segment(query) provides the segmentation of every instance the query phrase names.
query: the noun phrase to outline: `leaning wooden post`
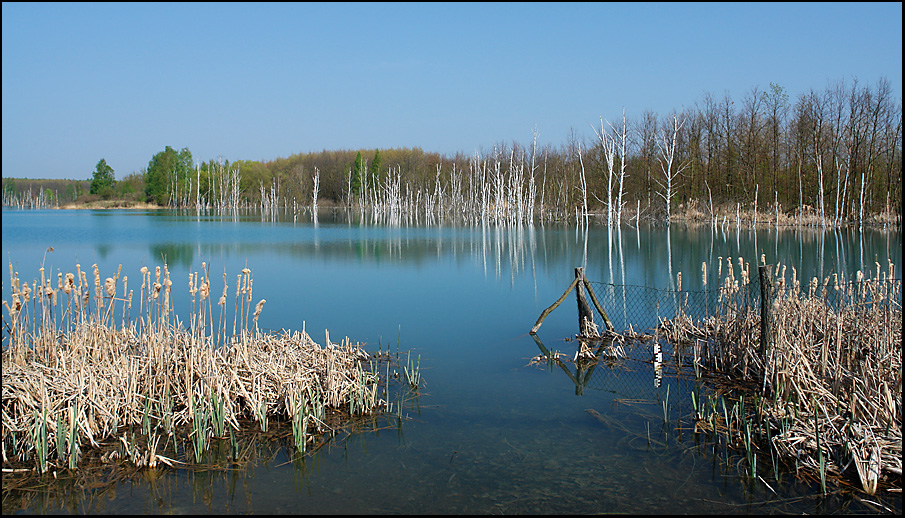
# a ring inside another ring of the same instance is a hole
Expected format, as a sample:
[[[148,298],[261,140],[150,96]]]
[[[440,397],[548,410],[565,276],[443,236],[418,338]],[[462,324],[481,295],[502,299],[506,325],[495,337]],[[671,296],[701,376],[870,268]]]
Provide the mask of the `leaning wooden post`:
[[[534,335],[542,324],[547,315],[551,312],[563,302],[569,293],[578,283],[580,279],[577,276],[570,285],[554,304],[553,304],[542,312],[535,324],[532,328],[529,333]]]
[[[582,290],[583,284],[576,289],[576,296],[578,308],[579,330],[579,334],[583,336],[591,336],[589,323],[593,322],[593,315],[590,307],[584,295],[584,291]],[[580,281],[584,281],[583,267],[575,267],[575,280],[572,284],[576,284]]]
[[[761,286],[761,295],[760,348],[760,356],[766,367],[767,354],[772,345],[773,296],[773,277],[771,265],[762,265],[758,267]]]
[[[607,329],[610,330],[614,330],[614,327],[611,322],[606,313],[603,309],[601,305],[598,301],[590,284],[586,277],[583,276],[582,281],[589,294],[592,301],[602,318]]]

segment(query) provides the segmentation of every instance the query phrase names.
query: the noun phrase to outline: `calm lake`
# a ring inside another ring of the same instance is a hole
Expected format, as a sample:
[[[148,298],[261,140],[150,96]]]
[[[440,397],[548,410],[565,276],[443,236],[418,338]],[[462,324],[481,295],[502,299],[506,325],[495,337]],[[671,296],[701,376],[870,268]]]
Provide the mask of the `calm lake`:
[[[422,391],[400,425],[336,440],[301,462],[292,462],[286,445],[261,444],[256,461],[241,470],[211,472],[164,470],[124,480],[100,491],[49,481],[46,493],[4,497],[3,513],[431,513],[806,513],[875,512],[878,508],[851,496],[820,494],[819,485],[762,469],[759,480],[745,477],[743,456],[695,436],[690,427],[691,402],[683,382],[667,375],[656,389],[650,362],[636,361],[611,369],[601,364],[581,391],[563,370],[528,364],[541,350],[528,331],[574,279],[574,267],[583,266],[590,281],[665,289],[674,287],[676,274],[683,271],[683,289],[700,289],[702,262],[714,269],[719,257],[781,263],[796,268],[800,279],[875,269],[891,258],[901,278],[902,242],[900,231],[738,229],[733,223],[723,228],[645,228],[592,226],[586,232],[564,225],[524,226],[390,225],[353,212],[322,210],[314,221],[309,213],[216,215],[166,211],[2,210],[2,256],[23,279],[38,279],[41,262],[52,277],[97,263],[102,277],[112,276],[119,266],[137,290],[141,267],[169,264],[177,313],[188,304],[187,276],[206,262],[216,290],[223,271],[232,280],[246,266],[253,271],[255,300],[267,298],[258,326],[274,331],[303,328],[321,345],[327,329],[333,342],[347,336],[372,351],[389,346],[421,356]],[[577,314],[573,295],[547,317],[537,335],[545,347],[573,356],[576,351]],[[612,318],[644,329],[652,325],[654,312],[632,318],[619,307],[606,307]],[[870,498],[901,513],[900,493]],[[4,275],[3,299],[9,299],[9,279]],[[663,402],[668,402],[669,421],[664,423]],[[625,307],[642,303],[623,299]]]

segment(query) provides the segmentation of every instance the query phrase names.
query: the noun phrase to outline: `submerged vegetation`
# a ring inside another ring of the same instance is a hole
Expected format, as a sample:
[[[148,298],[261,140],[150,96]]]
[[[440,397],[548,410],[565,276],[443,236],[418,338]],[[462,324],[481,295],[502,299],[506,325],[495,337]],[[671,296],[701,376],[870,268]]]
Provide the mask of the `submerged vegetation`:
[[[676,219],[720,223],[823,226],[836,227],[852,224],[901,225],[902,195],[902,109],[885,78],[872,85],[842,81],[800,94],[794,101],[780,85],[752,88],[738,103],[727,93],[719,99],[709,93],[683,111],[660,115],[646,111],[633,121],[623,115],[619,124],[602,118],[590,141],[572,131],[561,146],[539,145],[537,127],[529,145],[502,142],[470,154],[443,155],[418,148],[339,150],[303,153],[266,161],[195,160],[187,147],[177,150],[169,146],[152,157],[147,167],[110,184],[111,168],[101,159],[91,180],[51,180],[3,179],[3,205],[19,207],[77,207],[100,202],[126,204],[152,203],[156,206],[200,210],[303,211],[322,206],[358,207],[393,217],[455,217],[473,221],[585,220],[594,213],[612,225],[631,220],[671,221]]]
[[[273,334],[260,330],[257,323],[266,299],[253,303],[253,275],[248,267],[236,276],[233,295],[224,272],[222,293],[216,303],[211,280],[203,262],[201,274],[189,274],[190,313],[184,322],[173,311],[172,281],[166,264],[153,270],[143,267],[137,296],[120,269],[102,282],[97,266],[93,266],[93,284],[78,264],[74,273],[46,275],[43,266],[35,282],[22,281],[10,265],[11,301],[4,300],[4,342],[2,356],[2,452],[4,473],[41,473],[82,467],[86,454],[104,464],[125,460],[138,467],[177,466],[204,463],[215,442],[230,442],[233,462],[239,460],[240,441],[236,438],[250,430],[266,434],[274,424],[290,423],[296,454],[303,455],[358,416],[395,412],[400,417],[405,394],[390,396],[390,362],[399,355],[370,355],[346,337],[336,344],[325,331],[324,346],[317,344],[304,329]],[[405,367],[407,394],[418,390],[421,365],[408,360]],[[402,367],[392,367],[397,379]]]

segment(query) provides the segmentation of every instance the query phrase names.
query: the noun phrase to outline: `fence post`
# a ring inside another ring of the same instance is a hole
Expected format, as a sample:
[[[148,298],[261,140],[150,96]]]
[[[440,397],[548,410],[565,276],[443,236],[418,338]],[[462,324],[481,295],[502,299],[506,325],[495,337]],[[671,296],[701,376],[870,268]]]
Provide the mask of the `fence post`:
[[[772,346],[773,339],[772,334],[773,312],[773,292],[774,294],[772,265],[762,265],[758,267],[761,290],[760,332],[761,336],[760,345],[760,356],[766,366],[767,353]]]
[[[528,334],[535,335],[537,331],[548,314],[564,301],[568,294],[580,281],[580,279],[576,277],[565,291],[556,302],[543,311]]]
[[[593,322],[593,315],[584,294],[582,281],[584,280],[583,267],[575,267],[575,281],[577,285],[576,296],[578,308],[579,328],[579,334],[583,336],[590,336],[589,327],[588,323]]]
[[[589,282],[586,277],[583,277],[582,281],[590,297],[592,302],[597,309],[603,320],[605,327],[609,330],[614,330],[614,327],[611,322],[606,313],[597,299],[591,286]]]

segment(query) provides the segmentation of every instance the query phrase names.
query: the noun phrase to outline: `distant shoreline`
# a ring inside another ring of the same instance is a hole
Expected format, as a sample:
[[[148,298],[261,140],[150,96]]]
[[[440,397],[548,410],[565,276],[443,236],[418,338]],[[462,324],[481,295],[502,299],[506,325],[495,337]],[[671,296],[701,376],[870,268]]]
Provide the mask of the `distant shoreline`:
[[[156,204],[141,202],[134,202],[119,200],[111,200],[109,201],[95,201],[87,203],[69,203],[55,208],[60,209],[146,209],[161,209],[162,207]]]

